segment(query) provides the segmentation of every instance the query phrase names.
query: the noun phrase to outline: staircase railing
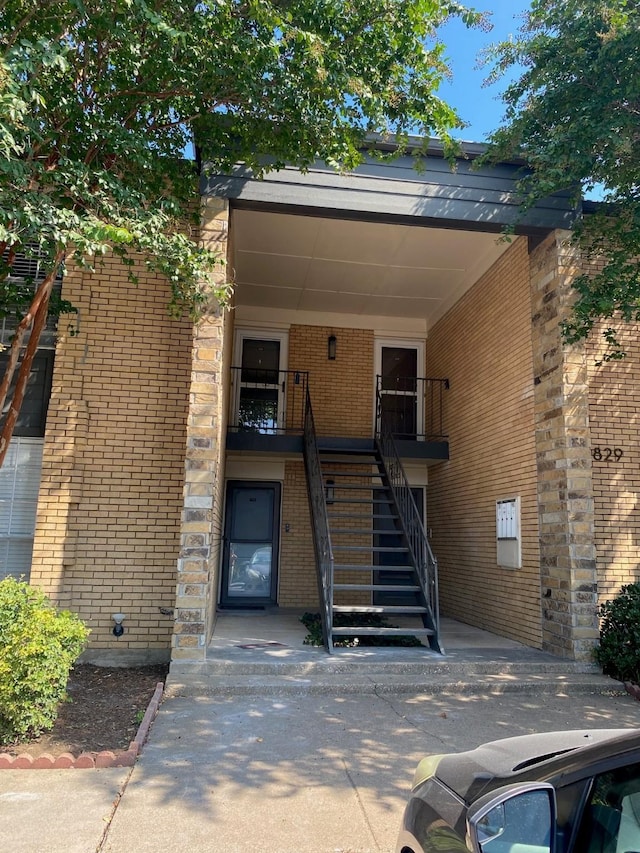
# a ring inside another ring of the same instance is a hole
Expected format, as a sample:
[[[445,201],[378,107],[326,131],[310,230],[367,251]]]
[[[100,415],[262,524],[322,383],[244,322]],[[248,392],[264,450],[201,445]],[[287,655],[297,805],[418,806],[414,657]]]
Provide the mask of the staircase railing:
[[[321,613],[322,629],[324,645],[329,653],[333,651],[332,634],[333,587],[334,583],[334,560],[330,536],[321,466],[312,407],[309,392],[307,387],[305,404],[303,437],[304,455],[315,552]]]
[[[379,418],[376,439],[378,448],[398,511],[400,521],[429,611],[435,633],[431,643],[432,648],[442,651],[439,639],[438,565],[427,538],[423,523],[398,453],[395,442],[384,418]]]

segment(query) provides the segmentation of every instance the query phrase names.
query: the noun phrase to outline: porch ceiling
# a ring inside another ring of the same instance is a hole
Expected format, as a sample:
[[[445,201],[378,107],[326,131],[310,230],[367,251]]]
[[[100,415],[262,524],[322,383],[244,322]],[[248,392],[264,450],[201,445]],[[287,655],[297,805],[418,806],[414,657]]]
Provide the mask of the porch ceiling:
[[[433,228],[383,222],[367,222],[235,208],[232,215],[233,251],[232,262],[236,288],[236,304],[282,310],[324,312],[357,315],[422,318],[428,328],[451,307],[509,247],[494,233]]]

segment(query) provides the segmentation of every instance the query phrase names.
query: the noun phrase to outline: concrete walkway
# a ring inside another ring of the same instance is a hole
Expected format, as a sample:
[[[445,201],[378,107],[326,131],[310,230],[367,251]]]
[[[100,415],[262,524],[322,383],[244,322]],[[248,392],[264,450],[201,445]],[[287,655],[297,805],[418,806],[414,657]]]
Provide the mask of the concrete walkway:
[[[277,695],[260,693],[260,686],[243,696],[220,693],[179,695],[180,678],[186,687],[185,674],[169,676],[170,697],[162,705],[141,758],[133,770],[0,771],[0,851],[19,853],[186,853],[390,853],[393,849],[415,764],[426,753],[467,749],[492,739],[530,732],[582,728],[640,728],[640,704],[606,679],[576,693],[570,679],[547,694],[538,689],[457,693],[455,687],[430,693],[418,689],[423,676],[408,659],[406,679],[413,673],[419,686],[412,692],[312,692],[305,690]],[[228,653],[258,667],[266,654],[283,651],[282,647],[269,646],[259,630],[254,640],[263,639],[265,644],[228,642]],[[511,660],[502,663],[516,668],[513,681],[528,682],[522,648],[511,648]],[[379,654],[365,664],[379,671],[372,680],[382,683],[393,661]],[[490,646],[476,646],[476,664],[486,667],[499,651]],[[355,672],[344,660],[332,673],[344,686],[350,684]],[[327,674],[313,664],[306,674],[310,682]],[[533,664],[553,666],[554,662],[538,658]],[[288,665],[309,667],[309,661],[297,660]],[[467,667],[474,655],[460,652]],[[234,640],[249,640],[245,632]]]

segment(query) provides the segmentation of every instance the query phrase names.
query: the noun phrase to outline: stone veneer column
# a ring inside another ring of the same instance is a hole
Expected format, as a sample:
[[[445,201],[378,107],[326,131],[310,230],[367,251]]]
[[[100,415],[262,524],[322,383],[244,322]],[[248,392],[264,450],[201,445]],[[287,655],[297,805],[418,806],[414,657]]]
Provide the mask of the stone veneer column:
[[[204,660],[215,607],[211,599],[216,594],[221,512],[218,505],[221,492],[220,484],[224,474],[224,397],[227,384],[223,375],[223,347],[228,314],[216,305],[194,326],[185,465],[185,480],[179,556],[177,570],[177,585],[174,632],[172,644],[172,660]],[[228,200],[211,198],[203,206],[203,243],[226,259],[228,234]],[[226,269],[222,266],[216,275],[221,282],[226,278]]]
[[[530,256],[536,453],[538,476],[538,504],[540,537],[543,649],[553,654],[576,660],[589,660],[598,636],[597,607],[597,581],[594,538],[594,510],[589,433],[587,367],[584,346],[563,346],[559,324],[569,312],[572,294],[570,283],[577,270],[577,260],[572,250],[566,246],[567,233],[556,231],[533,249]]]

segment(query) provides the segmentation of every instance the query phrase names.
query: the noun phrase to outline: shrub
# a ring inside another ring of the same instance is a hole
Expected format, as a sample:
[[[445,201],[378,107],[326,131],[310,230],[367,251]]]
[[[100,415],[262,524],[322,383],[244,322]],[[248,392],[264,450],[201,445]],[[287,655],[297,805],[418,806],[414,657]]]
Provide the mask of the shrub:
[[[39,733],[52,727],[57,715],[58,704],[65,698],[65,691],[70,669],[84,647],[89,631],[77,616],[67,611],[57,611],[44,593],[12,578],[7,578],[0,582],[0,743],[7,744]]]
[[[622,681],[631,681],[640,684],[640,582],[622,586],[615,599],[607,601],[600,606],[598,613],[601,618],[600,637],[600,645],[594,651],[594,657],[605,673]]]

